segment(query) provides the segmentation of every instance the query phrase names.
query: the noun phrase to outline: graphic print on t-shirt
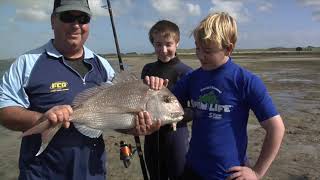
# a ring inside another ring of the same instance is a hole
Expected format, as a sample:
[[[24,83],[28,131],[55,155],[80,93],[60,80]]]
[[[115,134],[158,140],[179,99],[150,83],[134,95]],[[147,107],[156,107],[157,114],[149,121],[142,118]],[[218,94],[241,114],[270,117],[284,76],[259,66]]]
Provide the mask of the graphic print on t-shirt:
[[[191,100],[192,107],[203,111],[209,111],[208,114],[208,118],[218,120],[223,118],[223,113],[228,113],[231,111],[232,105],[228,105],[220,104],[219,101],[219,95],[223,92],[217,88],[213,86],[207,86],[209,87],[202,88],[200,91],[200,95],[198,99],[199,100]]]

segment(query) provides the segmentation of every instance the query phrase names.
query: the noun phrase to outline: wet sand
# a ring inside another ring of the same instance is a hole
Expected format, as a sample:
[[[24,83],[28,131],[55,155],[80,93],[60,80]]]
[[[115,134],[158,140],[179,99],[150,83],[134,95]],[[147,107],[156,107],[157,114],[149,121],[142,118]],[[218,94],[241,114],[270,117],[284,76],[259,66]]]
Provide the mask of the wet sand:
[[[318,169],[320,166],[320,121],[318,121],[320,113],[320,58],[316,57],[293,56],[291,57],[279,57],[275,56],[269,57],[261,57],[235,57],[234,61],[260,76],[264,80],[275,103],[284,120],[286,127],[286,133],[279,154],[264,178],[268,180],[313,180],[320,179],[320,172]],[[119,158],[119,144],[120,140],[124,140],[130,144],[135,145],[134,141],[132,136],[120,134],[115,132],[105,133],[105,141],[107,146],[108,158],[108,162],[107,167],[109,180],[142,180],[143,178],[140,167],[138,155],[134,155],[129,168],[125,168]],[[0,126],[0,140],[1,144],[0,157],[0,175],[1,179],[16,179],[18,171],[17,172],[19,145],[19,133],[5,130]],[[264,131],[252,114],[249,121],[248,132],[249,137],[248,154],[251,163],[255,162],[259,153],[263,141]],[[145,63],[150,62],[155,58],[152,57],[123,57],[124,62],[128,64],[130,70],[138,75]],[[180,56],[183,61],[193,67],[198,67],[199,64],[195,57],[185,56]],[[117,62],[112,63],[117,67]]]

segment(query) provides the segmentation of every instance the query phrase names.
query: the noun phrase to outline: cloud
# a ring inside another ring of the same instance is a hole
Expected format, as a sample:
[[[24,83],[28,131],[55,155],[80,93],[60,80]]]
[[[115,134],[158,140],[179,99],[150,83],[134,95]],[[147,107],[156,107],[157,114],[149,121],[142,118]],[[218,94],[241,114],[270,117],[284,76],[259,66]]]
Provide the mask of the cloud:
[[[53,1],[48,1],[50,2],[39,0],[26,0],[22,1],[16,0],[2,0],[0,4],[0,6],[5,5],[10,6],[16,9],[15,14],[15,15],[10,18],[10,22],[14,23],[14,22],[18,21],[35,22],[44,21],[48,21],[52,10],[53,5]]]
[[[199,16],[201,14],[200,5],[196,4],[186,3],[187,8],[190,15],[197,16]]]
[[[15,22],[17,20],[22,20],[32,22],[44,21],[48,21],[53,9],[53,1],[33,0],[1,0],[0,5],[8,5],[13,7],[16,9],[16,13],[14,17],[12,17],[12,22]],[[111,5],[114,13],[114,15],[121,15],[127,13],[129,8],[130,9],[133,5],[133,0],[119,0],[115,1],[111,1]],[[107,1],[105,0],[90,0],[89,5],[93,14],[93,16],[107,16],[108,14],[108,10],[102,7],[103,6],[107,7]]]
[[[181,24],[185,22],[191,16],[199,16],[201,13],[201,9],[199,4],[194,4],[187,1],[181,0],[169,0],[171,1],[165,0],[150,0],[151,5],[160,16],[169,19],[174,19],[175,21],[176,22]]]
[[[147,21],[149,20],[141,22],[142,27],[144,27],[145,29],[149,29],[156,23],[153,21],[149,21],[151,20]]]
[[[178,12],[179,8],[181,5],[181,4],[180,0],[169,0],[171,1],[165,0],[151,0],[151,4],[153,8],[157,10],[158,12],[162,14],[167,13]]]
[[[14,22],[20,20],[31,22],[48,21],[50,17],[52,11],[53,5],[53,1],[33,0],[1,0],[0,5],[8,5],[16,9],[16,14],[11,17],[13,23]],[[151,5],[160,16],[163,17],[175,19],[180,22],[185,22],[189,16],[199,16],[201,13],[200,5],[188,2],[181,0],[149,0],[143,3],[149,2]],[[133,10],[138,11],[149,11],[146,6],[142,7],[138,7],[134,9],[139,2],[132,0],[111,0],[112,11],[114,16],[120,16],[130,14]],[[89,4],[94,17],[101,16],[108,16],[109,14],[107,8],[107,0],[89,0]]]
[[[236,19],[237,19],[238,22],[247,22],[250,20],[249,13],[248,9],[244,6],[244,2],[240,0],[232,0],[234,1],[228,0],[211,0],[211,2],[213,6],[210,10],[212,12],[220,12],[222,11],[227,12]]]
[[[175,16],[181,16],[179,17],[186,16],[196,16],[200,15],[200,5],[196,4],[194,4],[179,0],[169,0],[171,1],[165,0],[150,0],[151,4],[152,7],[159,13],[164,16],[166,15]],[[188,11],[183,11],[186,10]]]
[[[16,16],[13,21],[15,20],[30,21],[44,21],[48,20],[50,16],[47,12],[40,10],[29,8],[25,9],[17,9],[16,12]]]
[[[312,20],[316,21],[320,21],[320,10],[312,12]]]
[[[304,6],[307,6],[312,8],[313,9],[312,16],[312,20],[316,21],[320,21],[320,1],[318,0],[298,0],[296,1]]]
[[[22,0],[24,1],[18,0],[1,0],[0,2],[0,6],[5,5],[9,5],[13,6],[17,8],[23,9],[24,8],[42,8],[51,11],[53,6],[53,1],[34,0]]]
[[[115,1],[110,1],[111,5],[111,8],[114,16],[119,16],[128,13],[134,5],[134,0],[117,0]],[[108,8],[107,4],[107,0],[90,0],[89,3],[89,5],[94,16],[104,16],[109,15],[108,12],[107,8]]]
[[[258,6],[258,10],[264,12],[268,12],[273,8],[273,4],[269,2],[263,2],[259,5]]]
[[[320,1],[318,0],[296,0],[299,2],[307,6],[318,6],[319,8],[320,4]]]
[[[107,10],[104,8],[102,7],[106,7],[107,9],[107,5],[106,1],[100,0],[90,0],[92,1],[87,1],[89,2],[89,6],[93,14],[93,16],[105,16],[107,14]]]
[[[132,10],[135,5],[134,0],[118,0],[114,1],[111,2],[114,2],[112,7],[113,7],[115,11],[115,15],[116,15],[120,16],[121,15],[127,14]]]

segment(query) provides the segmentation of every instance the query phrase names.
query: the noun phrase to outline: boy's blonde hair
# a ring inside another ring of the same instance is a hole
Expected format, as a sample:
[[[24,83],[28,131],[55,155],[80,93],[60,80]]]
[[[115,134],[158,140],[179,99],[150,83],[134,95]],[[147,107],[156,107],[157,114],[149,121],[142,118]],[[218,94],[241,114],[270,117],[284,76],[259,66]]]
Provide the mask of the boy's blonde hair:
[[[234,47],[237,40],[237,25],[235,19],[232,17],[227,13],[223,12],[218,12],[220,13],[215,13],[209,14],[206,18],[202,20],[198,26],[193,30],[193,34],[195,41],[199,41],[199,42],[207,44],[212,42],[217,44],[221,50],[229,46],[231,42],[232,43]]]
[[[149,32],[149,39],[152,44],[153,44],[154,40],[154,35],[159,34],[163,37],[166,38],[172,37],[175,41],[177,44],[180,40],[180,34],[179,27],[174,23],[170,21],[166,20],[161,20],[152,26],[152,27]]]

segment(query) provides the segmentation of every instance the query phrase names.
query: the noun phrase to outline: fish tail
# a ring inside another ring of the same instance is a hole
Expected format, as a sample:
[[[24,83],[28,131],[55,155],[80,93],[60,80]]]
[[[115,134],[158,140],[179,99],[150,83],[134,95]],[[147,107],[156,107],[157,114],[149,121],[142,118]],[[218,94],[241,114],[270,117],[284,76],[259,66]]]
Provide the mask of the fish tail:
[[[44,121],[27,130],[24,133],[23,131],[22,137],[34,134],[38,134],[43,132],[50,128],[51,126],[50,122],[47,120],[45,121]]]
[[[52,127],[50,122],[48,121],[44,121],[29,129],[22,134],[22,137],[34,134],[38,134],[41,133],[41,139],[42,141],[41,146],[36,156],[40,155],[46,148],[52,139],[54,135],[55,135],[62,125],[60,122],[56,127]]]
[[[41,139],[42,141],[41,146],[39,150],[36,155],[37,156],[39,156],[47,147],[50,142],[54,136],[58,131],[61,127],[62,125],[60,122],[57,126],[53,127],[50,128],[41,133]]]

